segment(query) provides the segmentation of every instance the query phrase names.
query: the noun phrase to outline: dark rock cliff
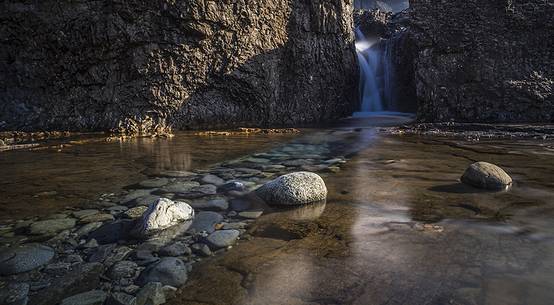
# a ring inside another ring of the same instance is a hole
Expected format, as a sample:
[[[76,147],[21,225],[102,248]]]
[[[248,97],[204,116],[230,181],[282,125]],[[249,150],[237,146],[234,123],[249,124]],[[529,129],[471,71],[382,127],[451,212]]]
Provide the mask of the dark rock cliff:
[[[554,122],[554,38],[554,2],[542,0],[454,0],[448,1],[426,0],[411,0],[411,32],[419,50],[415,57],[415,78],[419,107],[418,117],[423,121],[435,122],[442,121],[475,122]]]
[[[350,114],[356,106],[357,66],[353,46],[352,19],[352,4],[350,0],[289,0],[215,1],[205,0],[169,1],[165,0],[153,1],[136,0],[126,1],[39,1],[13,0],[0,3],[0,129],[34,130],[40,129],[95,130],[163,125],[167,122],[177,128],[227,127],[239,125],[274,126],[321,122]]]

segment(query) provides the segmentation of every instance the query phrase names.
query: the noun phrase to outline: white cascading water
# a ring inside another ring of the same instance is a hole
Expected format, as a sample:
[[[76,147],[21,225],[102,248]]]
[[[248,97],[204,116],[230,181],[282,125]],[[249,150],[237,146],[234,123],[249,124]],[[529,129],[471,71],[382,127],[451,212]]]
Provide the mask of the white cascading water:
[[[362,101],[360,112],[354,113],[353,116],[363,116],[368,113],[375,112],[380,112],[384,110],[384,104],[380,92],[377,74],[381,60],[381,55],[377,45],[377,41],[370,41],[366,39],[362,32],[358,29],[356,29],[356,49],[360,70],[360,100]]]

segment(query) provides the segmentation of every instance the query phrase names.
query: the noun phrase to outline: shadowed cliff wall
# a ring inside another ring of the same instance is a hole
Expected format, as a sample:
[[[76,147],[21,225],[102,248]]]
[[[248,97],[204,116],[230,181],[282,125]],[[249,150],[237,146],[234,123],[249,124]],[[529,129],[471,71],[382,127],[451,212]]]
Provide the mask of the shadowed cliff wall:
[[[357,105],[357,67],[353,45],[351,0],[251,0],[225,1],[191,0],[174,2],[166,0],[150,1],[139,0],[123,1],[35,1],[13,0],[0,3],[0,129],[34,130],[38,129],[105,130],[151,118],[156,122],[168,122],[177,128],[227,127],[239,125],[273,126],[320,122],[350,114]]]
[[[419,50],[415,59],[415,78],[419,107],[418,117],[423,121],[435,122],[442,121],[475,122],[554,122],[554,97],[553,93],[554,77],[554,2],[550,0],[453,0],[449,1],[429,0],[411,0],[411,30]]]

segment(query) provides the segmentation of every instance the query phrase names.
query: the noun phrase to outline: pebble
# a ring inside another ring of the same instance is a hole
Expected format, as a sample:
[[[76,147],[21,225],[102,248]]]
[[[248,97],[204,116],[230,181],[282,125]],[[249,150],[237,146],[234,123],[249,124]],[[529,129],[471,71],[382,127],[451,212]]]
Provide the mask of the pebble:
[[[128,210],[129,208],[125,206],[120,205],[117,205],[110,207],[106,209],[110,214],[114,215],[118,215]]]
[[[222,229],[227,230],[233,229],[236,230],[247,228],[248,224],[244,222],[235,222],[233,223],[224,223],[222,227]]]
[[[213,255],[212,254],[212,252],[209,247],[209,246],[203,243],[196,243],[191,246],[192,251],[196,254],[205,257]]]
[[[246,190],[247,188],[245,184],[241,182],[237,181],[231,181],[219,186],[217,190],[223,193],[225,193],[231,191],[237,191],[241,192]]]

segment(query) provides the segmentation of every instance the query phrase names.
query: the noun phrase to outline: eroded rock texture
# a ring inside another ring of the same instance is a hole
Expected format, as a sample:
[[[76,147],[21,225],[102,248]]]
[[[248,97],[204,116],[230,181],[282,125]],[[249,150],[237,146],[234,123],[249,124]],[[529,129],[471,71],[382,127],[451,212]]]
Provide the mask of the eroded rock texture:
[[[0,129],[41,129],[102,130],[128,126],[140,129],[142,125],[159,127],[167,122],[177,128],[191,128],[244,125],[285,125],[318,122],[350,114],[356,106],[357,67],[353,45],[351,0],[328,0],[310,1],[292,0],[212,1],[208,0],[160,1],[37,1],[13,0],[0,3]]]
[[[411,27],[419,49],[415,62],[417,91],[419,106],[419,118],[424,121],[497,122],[554,122],[554,48],[552,36],[554,32],[554,2],[542,0],[494,0],[490,1],[464,0],[446,1],[424,0],[410,0],[412,23]]]

